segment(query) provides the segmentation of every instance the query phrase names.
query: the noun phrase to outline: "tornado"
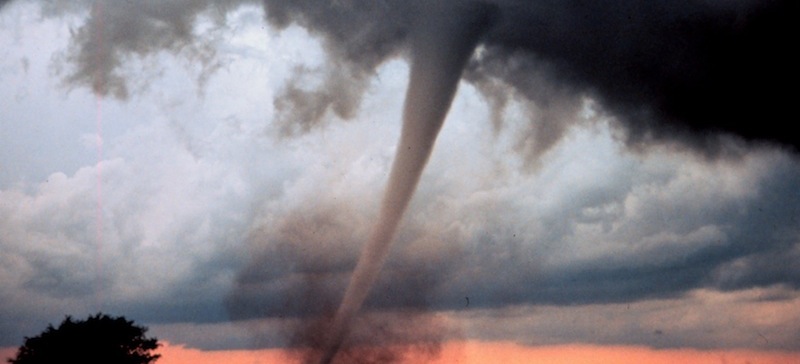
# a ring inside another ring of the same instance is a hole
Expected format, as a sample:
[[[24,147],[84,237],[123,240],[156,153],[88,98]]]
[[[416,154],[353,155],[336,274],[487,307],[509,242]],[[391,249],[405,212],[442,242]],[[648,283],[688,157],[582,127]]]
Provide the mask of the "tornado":
[[[354,270],[342,301],[327,331],[318,364],[327,364],[332,362],[348,332],[353,319],[363,304],[387,256],[396,231],[412,197],[452,102],[463,70],[481,36],[489,26],[493,17],[493,7],[482,3],[468,2],[454,6],[445,6],[437,2],[424,6],[422,17],[411,36],[411,63],[409,83],[404,103],[402,131],[378,217]]]

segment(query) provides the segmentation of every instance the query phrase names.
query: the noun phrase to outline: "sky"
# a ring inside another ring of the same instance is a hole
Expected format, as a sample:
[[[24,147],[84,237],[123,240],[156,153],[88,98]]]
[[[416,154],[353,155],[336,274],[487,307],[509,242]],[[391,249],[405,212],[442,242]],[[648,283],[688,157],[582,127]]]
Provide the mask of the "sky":
[[[800,168],[797,134],[786,129],[793,99],[782,87],[794,87],[796,58],[786,46],[797,5],[784,2],[574,2],[496,0],[478,8],[486,23],[462,23],[478,44],[463,68],[445,70],[461,80],[422,176],[376,280],[345,341],[342,355],[374,362],[475,362],[486,353],[509,353],[510,358],[570,358],[571,354],[648,356],[655,362],[679,355],[758,363],[789,362],[800,358]],[[411,68],[427,62],[419,48],[444,19],[462,19],[477,8],[448,0],[435,7],[412,1],[145,1],[38,1],[0,1],[0,306],[0,347],[12,348],[68,315],[79,318],[100,312],[131,318],[167,344],[163,354],[186,355],[259,356],[264,363],[297,360],[335,311],[380,210],[400,134]]]

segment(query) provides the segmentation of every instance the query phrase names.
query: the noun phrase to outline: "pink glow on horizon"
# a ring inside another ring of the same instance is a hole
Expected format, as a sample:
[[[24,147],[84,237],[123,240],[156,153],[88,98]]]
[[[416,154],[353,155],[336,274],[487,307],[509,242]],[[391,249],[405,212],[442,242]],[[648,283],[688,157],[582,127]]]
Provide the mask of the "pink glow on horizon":
[[[183,364],[206,363],[233,364],[266,364],[291,363],[290,351],[279,349],[245,350],[229,350],[205,351],[186,347],[182,345],[172,344],[164,342],[157,352],[162,355],[154,364]]]
[[[15,356],[17,352],[17,348],[15,347],[0,347],[0,363],[6,363],[6,359],[10,358]]]
[[[580,345],[526,346],[510,342],[490,342],[467,341],[444,343],[440,355],[432,360],[428,355],[409,353],[402,363],[411,364],[421,363],[438,364],[482,364],[491,363],[514,364],[525,364],[533,362],[551,364],[672,364],[676,363],[691,364],[725,363],[732,364],[787,364],[800,363],[800,352],[763,351],[746,349],[716,350],[681,349],[654,349],[645,347]],[[223,363],[228,364],[262,364],[299,363],[291,351],[279,349],[203,351],[182,346],[165,343],[158,351],[162,356],[155,364]]]
[[[439,356],[433,360],[423,355],[411,355],[402,363],[409,364],[425,363],[432,364],[527,364],[533,362],[547,364],[689,364],[712,364],[716,363],[739,364],[793,364],[800,363],[800,351],[789,352],[742,349],[722,350],[668,349],[659,350],[645,347],[622,346],[568,345],[540,346],[536,347],[522,345],[509,342],[489,342],[467,341],[445,343]],[[205,351],[186,347],[182,345],[163,342],[158,351],[162,356],[155,364],[187,364],[206,363],[229,364],[285,364],[298,363],[290,351],[281,349]],[[17,348],[0,348],[0,358],[4,363],[6,358],[15,356]]]

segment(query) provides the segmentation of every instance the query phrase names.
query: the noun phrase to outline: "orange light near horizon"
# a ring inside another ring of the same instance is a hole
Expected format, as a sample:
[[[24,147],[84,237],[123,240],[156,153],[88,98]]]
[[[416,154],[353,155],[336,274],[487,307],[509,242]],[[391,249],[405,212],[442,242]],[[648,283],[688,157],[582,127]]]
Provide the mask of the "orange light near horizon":
[[[229,364],[275,364],[292,363],[288,350],[280,349],[242,350],[211,350],[209,351],[186,347],[182,345],[174,344],[167,342],[162,342],[162,346],[156,352],[162,355],[154,364],[185,364],[206,363]]]
[[[469,341],[458,343],[450,343],[446,345],[441,356],[435,363],[471,364],[486,363],[521,364],[526,363],[567,364],[672,364],[676,363],[691,364],[724,363],[779,364],[800,363],[800,352],[778,352],[734,349],[736,350],[663,349],[629,346],[568,345],[538,346],[526,346],[509,342],[483,342]]]
[[[675,364],[739,363],[762,364],[793,364],[800,363],[800,352],[763,351],[744,349],[719,350],[675,349],[655,349],[644,347],[624,346],[572,345],[526,346],[510,342],[461,341],[444,343],[438,356],[433,358],[427,353],[406,352],[402,363],[409,364],[427,363],[432,364],[527,364],[532,362],[550,364]],[[233,350],[205,351],[167,343],[157,350],[162,356],[155,364],[219,363],[224,364],[274,364],[299,363],[296,352],[283,349]]]

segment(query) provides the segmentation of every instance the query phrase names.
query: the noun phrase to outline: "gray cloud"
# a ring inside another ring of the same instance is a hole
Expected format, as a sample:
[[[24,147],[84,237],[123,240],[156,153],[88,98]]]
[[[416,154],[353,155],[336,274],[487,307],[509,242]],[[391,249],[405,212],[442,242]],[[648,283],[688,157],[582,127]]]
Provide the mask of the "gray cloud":
[[[198,80],[202,84],[209,74],[220,66],[213,44],[213,27],[223,27],[227,12],[249,2],[189,1],[108,2],[102,1],[86,5],[91,10],[84,24],[74,30],[72,37],[73,47],[62,56],[71,65],[65,78],[68,85],[87,86],[99,95],[110,95],[124,100],[131,95],[130,84],[132,80],[124,71],[126,62],[130,62],[133,58],[146,59],[164,51],[185,56],[193,63],[200,65]],[[201,18],[213,25],[211,29],[198,30],[196,26]],[[54,14],[71,10],[52,7],[44,10]]]
[[[516,96],[530,102],[531,129],[520,137],[519,151],[534,159],[555,145],[574,121],[585,97],[598,101],[599,109],[615,117],[630,145],[641,147],[654,142],[686,144],[711,156],[731,153],[718,133],[729,133],[747,140],[777,142],[796,147],[799,141],[783,127],[785,115],[791,114],[789,93],[784,92],[797,77],[797,56],[790,50],[797,4],[786,0],[719,3],[699,0],[680,2],[575,1],[567,3],[548,0],[529,1],[493,0],[499,15],[488,31],[478,56],[473,58],[465,79],[476,84],[496,106],[496,121],[501,117],[504,101]],[[322,85],[310,90],[300,77],[291,79],[274,101],[284,135],[308,131],[331,115],[347,120],[358,110],[367,81],[386,60],[408,54],[409,34],[428,10],[417,1],[330,1],[314,0],[294,1],[264,0],[265,20],[278,30],[297,23],[322,40],[330,64],[319,71],[326,75]],[[251,1],[179,1],[161,2],[100,2],[93,5],[89,18],[73,34],[74,47],[64,57],[73,67],[66,75],[67,84],[91,87],[96,93],[125,98],[132,92],[123,65],[133,57],[143,59],[164,51],[183,55],[201,66],[199,79],[204,79],[219,66],[209,31],[196,28],[201,18],[215,27],[224,26],[226,13]]]
[[[684,347],[705,348],[740,348],[757,346],[777,350],[794,350],[799,333],[797,329],[798,320],[793,318],[767,324],[762,321],[764,312],[796,312],[797,293],[790,293],[779,301],[766,301],[758,297],[786,294],[782,288],[767,288],[724,294],[708,290],[694,291],[681,298],[654,299],[615,304],[517,306],[502,310],[459,311],[454,314],[463,324],[462,329],[469,336],[499,340],[509,337],[515,337],[523,344],[541,345],[578,342],[605,345],[640,345],[657,348]]]
[[[707,133],[725,132],[755,140],[772,140],[796,146],[798,142],[780,126],[792,103],[784,91],[796,77],[796,57],[786,45],[794,33],[791,19],[797,14],[797,5],[790,1],[715,3],[702,1],[668,2],[577,1],[565,4],[560,1],[492,1],[500,10],[500,16],[485,39],[481,56],[474,59],[466,78],[478,84],[499,80],[536,105],[534,144],[523,148],[525,153],[535,157],[550,148],[574,119],[581,98],[587,96],[599,101],[603,109],[617,117],[632,146],[658,141],[678,141],[714,155],[722,152],[721,140]],[[350,61],[361,70],[372,70],[384,60],[406,47],[409,30],[425,10],[413,2],[384,2],[265,1],[268,21],[280,27],[295,22],[324,37],[330,55]],[[483,86],[483,90],[494,100],[503,100],[505,90]]]
[[[242,319],[265,316],[321,314],[333,310],[340,299],[348,276],[355,262],[357,243],[364,234],[363,227],[354,223],[364,218],[358,218],[345,206],[317,206],[311,210],[295,211],[279,218],[272,224],[256,228],[250,235],[251,260],[246,268],[238,274],[236,286],[229,301],[229,308],[234,319]]]
[[[797,5],[786,1],[756,2],[739,2],[735,4],[712,4],[704,1],[664,2],[577,1],[566,4],[555,1],[532,1],[528,2],[504,2],[504,21],[500,21],[487,41],[490,53],[517,56],[529,54],[528,58],[551,69],[558,86],[564,83],[598,100],[607,109],[620,118],[633,141],[679,137],[695,144],[714,143],[702,133],[710,131],[731,132],[746,138],[772,139],[795,145],[798,141],[782,134],[779,126],[789,101],[779,86],[796,76],[793,59],[785,45],[793,33],[790,19],[797,13]],[[523,92],[537,92],[519,82],[518,73],[506,72],[497,75]]]
[[[796,159],[766,149],[737,161],[711,161],[658,156],[640,157],[618,155],[614,145],[573,131],[567,145],[557,146],[539,172],[505,187],[464,188],[463,181],[448,179],[446,171],[431,171],[431,182],[421,185],[420,195],[364,308],[372,313],[408,310],[467,313],[477,309],[502,311],[521,307],[623,304],[668,299],[681,301],[698,290],[729,291],[776,287],[795,290],[799,279],[795,269],[789,264],[797,255],[796,202],[794,188],[800,181]],[[293,250],[282,249],[286,241],[285,222],[258,229],[264,254],[253,254],[253,260],[239,278],[255,284],[250,296],[235,290],[230,299],[240,320],[287,315],[300,317],[324,314],[322,299],[337,302],[370,219],[343,207],[305,209],[300,205],[289,216],[306,217],[290,225],[295,228]],[[613,161],[600,171],[591,169],[596,159]],[[443,184],[452,187],[442,192],[431,186]],[[595,146],[580,153],[582,144]],[[314,230],[327,230],[328,234],[311,234]],[[686,344],[681,339],[665,346]],[[318,219],[329,222],[319,228]],[[322,235],[340,237],[320,240]],[[363,232],[353,236],[348,229]],[[304,263],[319,270],[305,269]],[[306,252],[298,247],[314,247]]]
[[[358,110],[362,96],[368,85],[371,74],[364,74],[347,64],[343,64],[338,67],[324,70],[322,85],[312,89],[304,88],[303,76],[311,71],[301,67],[294,70],[293,74],[276,97],[274,103],[276,115],[275,122],[278,126],[280,134],[284,136],[298,135],[311,131],[333,115],[341,119],[352,119]]]

